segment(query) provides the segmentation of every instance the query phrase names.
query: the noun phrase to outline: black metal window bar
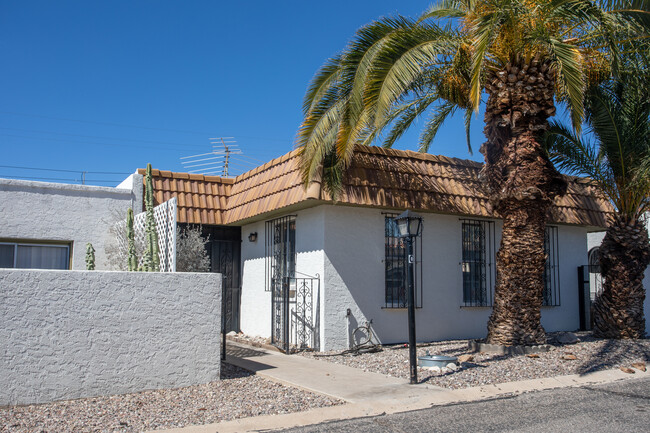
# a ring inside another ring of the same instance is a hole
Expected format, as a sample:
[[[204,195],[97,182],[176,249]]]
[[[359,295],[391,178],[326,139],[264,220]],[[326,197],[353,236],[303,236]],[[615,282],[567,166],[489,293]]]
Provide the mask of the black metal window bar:
[[[296,260],[295,237],[296,218],[294,214],[267,221],[265,227],[265,291],[273,291],[274,284],[281,284],[284,277],[294,277]]]
[[[407,308],[406,279],[407,262],[406,254],[406,245],[404,240],[400,238],[395,219],[398,215],[397,213],[384,213],[385,231],[385,308]],[[422,308],[422,268],[421,264],[422,250],[421,234],[414,238],[414,243],[413,247],[415,264],[414,280],[415,296],[415,304],[416,308]]]
[[[547,226],[545,232],[544,246],[545,250],[546,258],[544,273],[543,306],[560,306],[560,288],[559,265],[558,227],[554,226]]]
[[[493,305],[495,278],[495,260],[496,254],[495,243],[495,230],[493,221],[462,219],[462,254],[461,269],[463,281],[463,306],[480,307]]]

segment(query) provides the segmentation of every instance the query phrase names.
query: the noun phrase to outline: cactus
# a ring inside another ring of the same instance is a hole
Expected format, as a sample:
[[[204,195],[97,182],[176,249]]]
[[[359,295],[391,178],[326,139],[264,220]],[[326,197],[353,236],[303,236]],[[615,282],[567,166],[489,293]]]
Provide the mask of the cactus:
[[[86,257],[85,255],[86,269],[89,270],[95,270],[95,250],[91,243],[87,243],[86,246]]]
[[[159,272],[159,258],[158,239],[154,214],[154,205],[153,190],[152,171],[151,164],[147,164],[146,175],[145,208],[146,213],[145,224],[145,250],[143,258],[142,270],[149,272]]]
[[[134,219],[133,209],[129,208],[127,211],[127,222],[126,233],[128,245],[127,258],[127,267],[128,271],[138,271],[138,262],[136,254],[135,242]]]

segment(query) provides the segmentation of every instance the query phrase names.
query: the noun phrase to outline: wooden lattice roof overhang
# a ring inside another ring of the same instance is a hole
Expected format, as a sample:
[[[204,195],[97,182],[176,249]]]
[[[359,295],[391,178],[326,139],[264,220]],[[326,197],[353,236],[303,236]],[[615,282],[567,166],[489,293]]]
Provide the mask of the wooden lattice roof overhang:
[[[407,151],[367,146],[360,146],[355,152],[349,169],[344,179],[343,193],[336,204],[398,210],[408,208],[423,212],[430,212],[489,218],[496,218],[490,207],[485,188],[479,177],[482,164],[472,161]],[[178,198],[178,221],[182,223],[217,225],[240,225],[288,210],[334,202],[316,179],[306,190],[301,181],[298,152],[294,151],[234,178],[226,178],[156,170],[152,170],[156,205],[174,197]],[[568,176],[569,187],[566,195],[557,199],[550,212],[550,221],[554,223],[598,227],[605,227],[612,207],[587,180]],[[139,169],[141,175],[145,170]]]

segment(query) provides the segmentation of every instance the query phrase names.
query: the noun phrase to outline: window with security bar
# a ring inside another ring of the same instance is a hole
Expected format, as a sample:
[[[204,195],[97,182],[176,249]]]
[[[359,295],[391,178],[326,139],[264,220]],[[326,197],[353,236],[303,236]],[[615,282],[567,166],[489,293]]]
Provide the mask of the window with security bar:
[[[543,306],[560,306],[560,289],[559,266],[558,231],[558,227],[554,226],[547,226],[545,232],[545,239],[544,244],[546,259],[544,273]]]
[[[406,241],[399,237],[399,233],[395,219],[399,215],[395,213],[384,214],[385,236],[385,304],[384,308],[407,308],[406,276],[407,267],[406,246]],[[415,304],[416,308],[422,308],[422,268],[421,263],[422,251],[421,232],[420,235],[414,238],[413,247],[415,267],[414,274]]]
[[[273,291],[274,285],[279,284],[285,279],[295,277],[296,256],[295,241],[295,232],[296,222],[295,215],[291,215],[271,220],[266,222],[265,231],[265,291]]]
[[[495,260],[496,254],[494,221],[462,219],[462,257],[461,266],[463,290],[463,306],[472,306],[481,307],[493,305],[493,300],[495,280]]]

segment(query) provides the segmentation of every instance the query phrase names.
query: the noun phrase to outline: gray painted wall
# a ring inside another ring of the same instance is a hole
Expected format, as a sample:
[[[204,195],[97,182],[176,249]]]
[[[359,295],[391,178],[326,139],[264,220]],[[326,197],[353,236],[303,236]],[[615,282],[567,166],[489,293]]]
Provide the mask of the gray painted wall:
[[[372,319],[374,332],[383,344],[407,341],[407,309],[384,308],[384,216],[380,210],[331,206],[326,208],[325,224],[325,312],[324,329],[325,347],[333,349],[341,348],[350,343],[350,335],[356,326]],[[448,339],[485,337],[491,307],[462,307],[462,275],[460,265],[462,260],[461,237],[462,224],[458,215],[423,214],[422,267],[423,271],[422,308],[416,310],[417,337],[419,341],[434,341]],[[586,228],[572,226],[558,226],[561,306],[542,308],[542,323],[547,331],[576,330],[579,326],[577,279],[577,267],[586,261]],[[501,233],[501,222],[496,220],[496,246],[498,249]],[[345,317],[346,309],[351,308],[352,317]]]
[[[57,400],[135,392],[143,390],[186,386],[218,380],[220,371],[220,327],[221,275],[210,273],[154,273],[87,271],[15,270],[1,269],[0,278],[0,405],[39,403]]]
[[[265,221],[242,226],[242,246],[241,253],[242,275],[241,314],[241,329],[245,334],[271,337],[271,293],[265,291]],[[296,277],[320,275],[322,284],[324,272],[324,255],[323,251],[324,239],[324,206],[293,212],[296,217]],[[320,323],[323,323],[322,290],[320,294],[314,293],[313,305],[315,314],[320,314]],[[248,235],[253,232],[258,232],[257,241],[252,243],[248,241]],[[322,332],[319,346],[323,347]]]
[[[71,268],[79,270],[85,269],[86,242],[92,243],[96,252],[96,270],[108,269],[105,253],[105,246],[110,237],[109,228],[113,221],[112,212],[118,212],[126,217],[126,209],[132,206],[137,214],[142,208],[142,175],[133,174],[130,184],[131,188],[113,188],[4,179],[0,179],[0,238],[39,241],[63,241],[72,243],[72,255]]]
[[[322,350],[342,349],[350,346],[352,330],[372,319],[376,337],[384,344],[400,342],[407,340],[407,309],[384,309],[385,277],[384,215],[381,210],[344,206],[324,205],[296,212],[296,230],[297,270],[312,275],[321,275],[320,314],[320,346]],[[423,266],[423,308],[416,311],[418,341],[427,341],[460,338],[479,338],[486,336],[487,324],[491,309],[486,307],[462,307],[461,238],[461,221],[457,215],[424,214],[422,262]],[[243,226],[242,261],[243,276],[242,299],[242,331],[248,334],[270,337],[271,295],[264,292],[264,222]],[[573,226],[558,226],[560,287],[561,306],[542,308],[542,322],[547,331],[576,330],[579,326],[577,279],[577,267],[587,262],[586,228]],[[259,235],[257,243],[248,243],[248,233],[257,231]],[[497,249],[500,241],[501,221],[495,221]],[[348,307],[352,314],[346,315]]]

